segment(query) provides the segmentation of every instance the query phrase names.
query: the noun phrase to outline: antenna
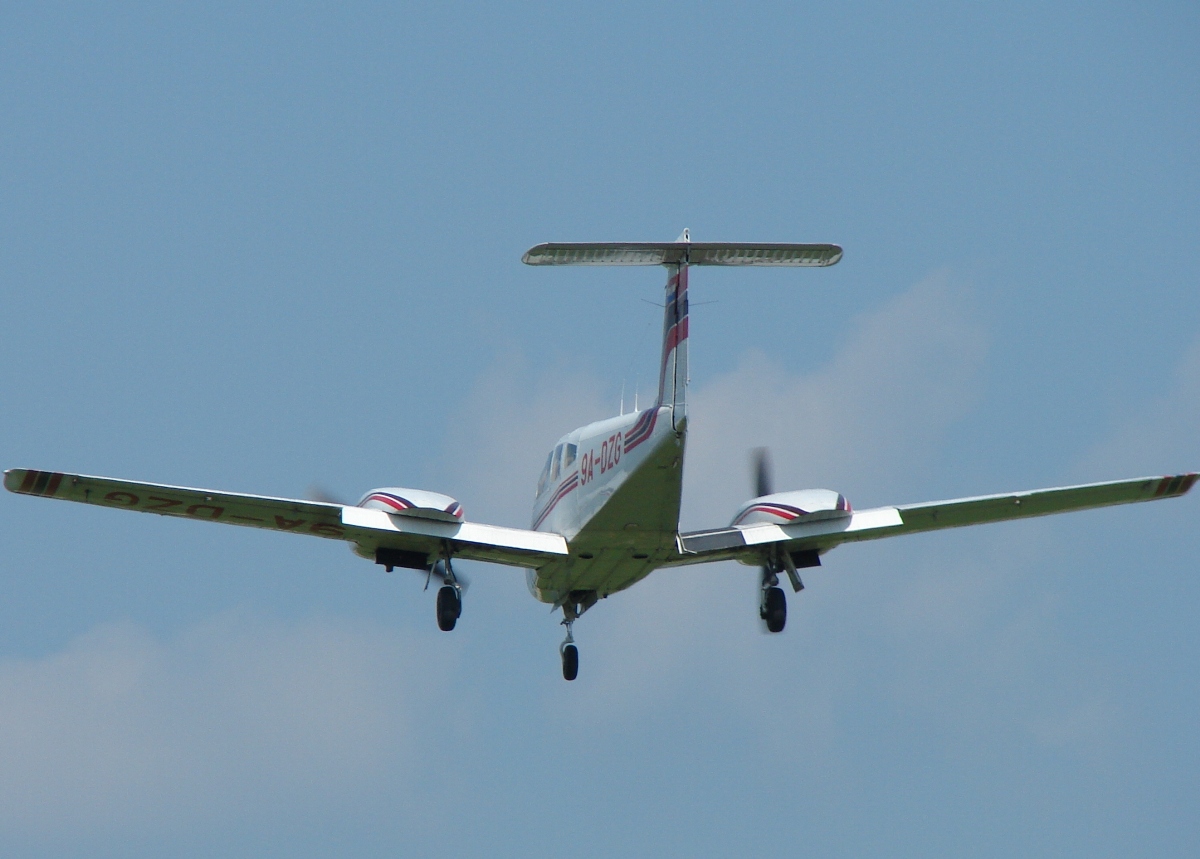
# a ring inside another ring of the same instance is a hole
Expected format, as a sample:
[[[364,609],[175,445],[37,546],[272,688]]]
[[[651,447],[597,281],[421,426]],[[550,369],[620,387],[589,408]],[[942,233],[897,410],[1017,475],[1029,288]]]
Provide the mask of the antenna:
[[[625,389],[626,383],[624,379],[622,383],[620,406],[620,415],[623,416],[624,414],[624,403]]]
[[[640,379],[635,383],[635,397],[634,412],[636,413],[638,410],[638,391]]]

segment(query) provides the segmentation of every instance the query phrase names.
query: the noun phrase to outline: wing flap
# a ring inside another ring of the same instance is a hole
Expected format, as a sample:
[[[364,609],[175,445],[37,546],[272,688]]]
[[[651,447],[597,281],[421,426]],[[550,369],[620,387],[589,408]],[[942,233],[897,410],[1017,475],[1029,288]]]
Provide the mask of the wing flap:
[[[807,545],[835,545],[863,532],[875,533],[902,527],[904,523],[897,507],[887,507],[854,512],[848,516],[789,525],[761,524],[738,526],[703,532],[680,534],[680,547],[684,554],[709,554],[724,552],[730,557],[738,557],[747,549],[774,543],[794,543],[803,541]]]
[[[341,518],[348,538],[372,554],[378,547],[435,552],[444,546],[449,546],[454,557],[520,566],[539,566],[549,560],[569,554],[563,536],[556,533],[522,530],[469,522],[451,523],[389,514],[383,511],[352,507],[342,507]]]

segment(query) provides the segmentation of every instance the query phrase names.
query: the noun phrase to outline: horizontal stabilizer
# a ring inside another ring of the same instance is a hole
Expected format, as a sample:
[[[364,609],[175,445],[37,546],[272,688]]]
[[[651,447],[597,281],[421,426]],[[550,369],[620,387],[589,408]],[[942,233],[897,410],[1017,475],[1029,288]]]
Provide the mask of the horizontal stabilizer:
[[[842,258],[842,248],[832,244],[681,242],[653,243],[593,242],[589,243],[546,243],[535,246],[524,254],[523,262],[530,265],[673,265],[685,262],[689,265],[764,266],[780,267],[791,266],[821,267],[835,264]]]

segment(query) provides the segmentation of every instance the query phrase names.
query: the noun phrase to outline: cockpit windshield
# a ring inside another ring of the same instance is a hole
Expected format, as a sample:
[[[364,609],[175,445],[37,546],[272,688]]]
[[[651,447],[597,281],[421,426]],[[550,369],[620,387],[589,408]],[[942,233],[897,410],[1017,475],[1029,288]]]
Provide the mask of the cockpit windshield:
[[[539,478],[537,487],[536,496],[540,497],[545,490],[549,481],[552,463],[554,457],[553,452],[548,456],[542,472]]]
[[[578,451],[578,444],[564,443],[556,446],[553,451],[549,454],[538,482],[537,493],[538,498],[549,487],[555,485],[562,475],[566,474],[577,459]]]
[[[560,475],[562,445],[560,444],[555,449],[551,455],[552,463],[552,469],[550,479],[551,483],[556,483]]]

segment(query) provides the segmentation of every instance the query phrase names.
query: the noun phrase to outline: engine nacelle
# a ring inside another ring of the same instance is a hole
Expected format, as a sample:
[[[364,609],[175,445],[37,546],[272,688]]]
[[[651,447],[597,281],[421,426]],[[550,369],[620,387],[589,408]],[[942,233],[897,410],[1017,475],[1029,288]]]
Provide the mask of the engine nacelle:
[[[389,513],[456,523],[463,521],[463,507],[456,499],[440,493],[399,487],[386,487],[373,490],[365,495],[357,502],[357,506],[369,509],[380,510]]]
[[[842,494],[821,488],[777,493],[755,498],[747,502],[739,509],[732,522],[732,526],[770,523],[779,525],[796,524],[802,521],[813,521],[850,516],[852,510],[851,505]]]

